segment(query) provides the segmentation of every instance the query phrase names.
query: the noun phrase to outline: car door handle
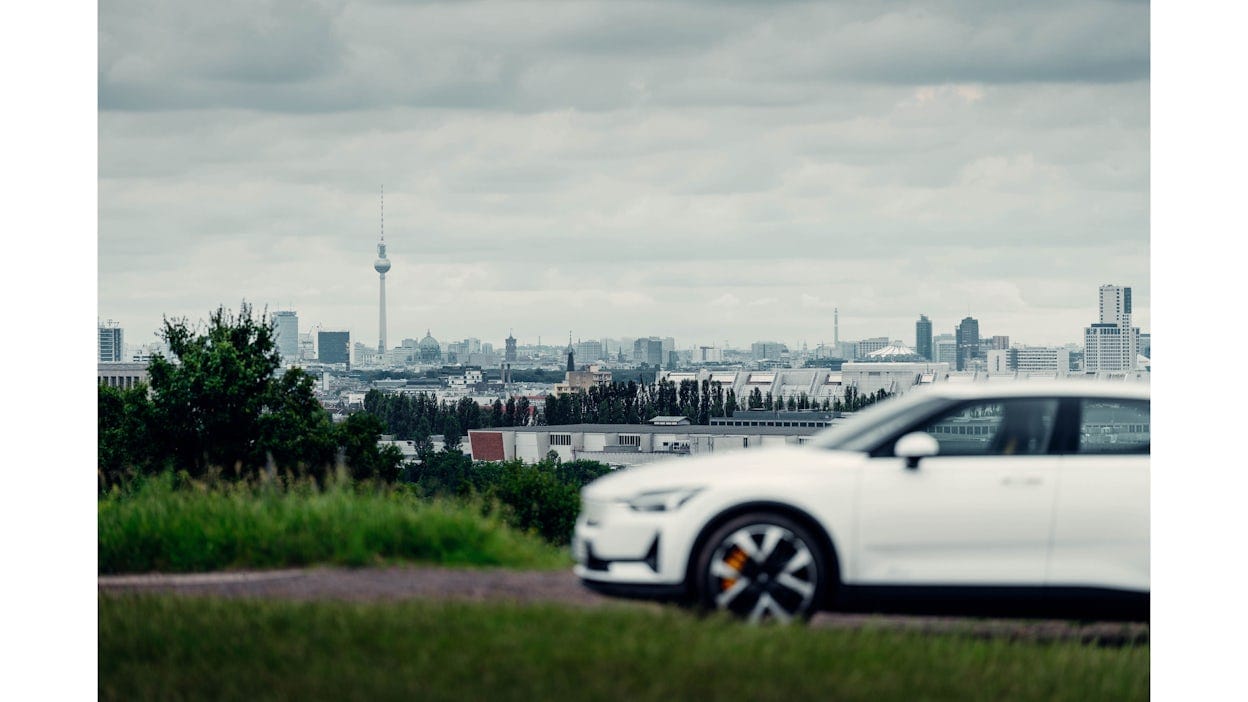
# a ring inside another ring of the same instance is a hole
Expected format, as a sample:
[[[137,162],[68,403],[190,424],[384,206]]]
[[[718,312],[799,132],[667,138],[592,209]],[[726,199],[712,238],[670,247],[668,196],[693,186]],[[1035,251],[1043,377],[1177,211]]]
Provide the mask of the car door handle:
[[[1037,486],[1043,484],[1043,479],[1039,476],[1007,476],[1002,481],[1002,485],[1010,487],[1020,487]]]

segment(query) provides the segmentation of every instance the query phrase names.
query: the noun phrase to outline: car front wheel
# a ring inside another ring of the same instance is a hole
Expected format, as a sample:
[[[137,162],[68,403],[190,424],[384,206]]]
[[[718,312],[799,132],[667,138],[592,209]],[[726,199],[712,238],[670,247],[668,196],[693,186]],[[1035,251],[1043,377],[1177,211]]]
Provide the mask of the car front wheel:
[[[704,608],[725,611],[752,622],[771,620],[780,622],[805,621],[817,611],[826,591],[828,573],[824,554],[809,531],[789,518],[777,514],[755,513],[734,518],[717,529],[706,542],[698,557],[696,573],[699,598]]]

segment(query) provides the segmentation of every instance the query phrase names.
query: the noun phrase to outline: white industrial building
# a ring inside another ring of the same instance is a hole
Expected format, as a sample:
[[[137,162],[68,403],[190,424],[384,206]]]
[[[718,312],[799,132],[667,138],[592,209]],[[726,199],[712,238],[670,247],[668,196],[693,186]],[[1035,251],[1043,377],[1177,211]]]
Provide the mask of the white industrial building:
[[[1108,380],[1149,380],[1147,370],[1109,371],[1090,373],[1069,371],[1069,350],[1059,348],[1058,353],[1039,352],[1025,355],[1027,368],[994,370],[990,368],[979,370],[955,371],[948,362],[909,361],[899,362],[845,362],[839,372],[824,368],[754,370],[729,370],[663,371],[657,378],[679,384],[683,379],[699,383],[705,380],[722,385],[724,391],[733,390],[739,404],[743,404],[756,387],[765,398],[769,392],[776,401],[799,397],[804,393],[811,402],[843,398],[846,388],[853,387],[858,395],[873,394],[882,389],[891,394],[902,394],[918,386],[946,382],[999,382],[1009,380],[1033,380],[1069,378],[1084,378]],[[1055,364],[1064,356],[1067,368],[1050,367],[1049,358]]]
[[[636,465],[673,457],[765,447],[802,444],[821,429],[815,427],[715,426],[680,424],[577,424],[573,425],[491,428],[469,431],[469,444],[473,460],[501,461],[518,458],[528,462],[541,461],[553,450],[563,461],[586,459],[618,466]]]

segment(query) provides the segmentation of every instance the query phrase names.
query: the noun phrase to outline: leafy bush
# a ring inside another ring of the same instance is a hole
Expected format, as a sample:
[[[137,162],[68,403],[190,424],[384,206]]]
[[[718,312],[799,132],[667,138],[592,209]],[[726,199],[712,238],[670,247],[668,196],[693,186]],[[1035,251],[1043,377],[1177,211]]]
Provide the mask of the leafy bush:
[[[609,466],[593,461],[582,460],[563,463],[551,459],[530,465],[518,459],[502,462],[475,462],[455,450],[424,454],[421,464],[411,469],[409,474],[418,491],[429,497],[483,498],[486,505],[496,502],[502,505],[503,519],[513,527],[539,534],[549,542],[561,545],[568,543],[580,508],[579,490],[591,481],[611,471]]]

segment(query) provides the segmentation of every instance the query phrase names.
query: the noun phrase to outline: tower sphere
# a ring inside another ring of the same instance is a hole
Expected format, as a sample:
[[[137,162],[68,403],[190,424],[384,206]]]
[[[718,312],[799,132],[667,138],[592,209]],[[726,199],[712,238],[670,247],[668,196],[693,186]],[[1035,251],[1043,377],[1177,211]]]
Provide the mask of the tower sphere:
[[[391,269],[391,263],[389,259],[383,257],[377,259],[374,264],[374,267],[377,272],[383,274],[387,272]]]

